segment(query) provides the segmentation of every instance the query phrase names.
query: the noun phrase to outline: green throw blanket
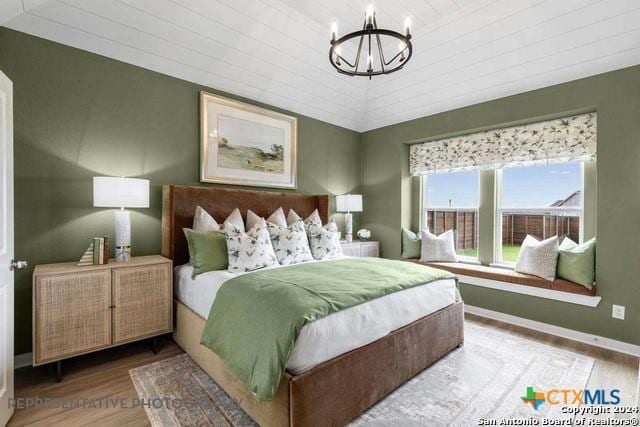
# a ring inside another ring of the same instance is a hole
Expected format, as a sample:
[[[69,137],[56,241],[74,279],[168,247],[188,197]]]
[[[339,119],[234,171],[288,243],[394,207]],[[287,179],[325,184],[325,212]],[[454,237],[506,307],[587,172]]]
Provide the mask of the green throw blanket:
[[[221,357],[230,371],[260,400],[272,400],[282,378],[289,355],[302,328],[308,323],[336,312],[388,294],[441,279],[456,278],[451,273],[412,263],[374,258],[359,258],[294,265],[282,268],[262,270],[238,276],[225,282],[218,292],[212,307],[200,342]]]

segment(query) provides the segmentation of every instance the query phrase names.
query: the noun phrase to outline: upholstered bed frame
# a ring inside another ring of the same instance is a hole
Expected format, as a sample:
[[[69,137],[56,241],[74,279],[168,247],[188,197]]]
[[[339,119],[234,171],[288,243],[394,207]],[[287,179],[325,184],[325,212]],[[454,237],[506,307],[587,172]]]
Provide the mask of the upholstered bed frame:
[[[342,426],[359,415],[415,375],[463,343],[463,302],[458,302],[407,325],[372,343],[329,360],[299,375],[285,374],[273,401],[257,402],[245,387],[228,371],[220,358],[213,352],[199,343],[205,320],[182,303],[176,300],[175,326],[174,339],[191,357],[204,370],[261,426]],[[163,188],[163,255],[172,259],[175,266],[188,262],[188,248],[182,231],[182,227],[191,227],[196,206],[200,205],[215,217],[220,222],[236,207],[245,215],[248,208],[265,218],[280,206],[286,211],[293,209],[304,218],[317,208],[324,222],[328,217],[328,195],[309,195],[201,187],[168,185]]]

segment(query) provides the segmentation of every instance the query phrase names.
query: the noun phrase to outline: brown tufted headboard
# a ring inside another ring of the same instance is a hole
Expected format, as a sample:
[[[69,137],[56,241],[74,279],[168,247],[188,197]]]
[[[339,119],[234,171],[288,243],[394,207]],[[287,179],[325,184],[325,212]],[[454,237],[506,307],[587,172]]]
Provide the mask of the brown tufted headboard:
[[[162,238],[162,254],[173,260],[175,266],[188,262],[189,258],[187,243],[182,228],[191,228],[196,207],[199,205],[212,215],[216,221],[220,223],[236,208],[240,210],[243,217],[246,221],[246,210],[250,209],[258,215],[266,218],[279,207],[283,208],[286,216],[291,208],[304,218],[317,209],[323,222],[328,222],[328,195],[305,195],[297,193],[289,193],[243,190],[221,188],[173,185],[164,185],[163,190]]]

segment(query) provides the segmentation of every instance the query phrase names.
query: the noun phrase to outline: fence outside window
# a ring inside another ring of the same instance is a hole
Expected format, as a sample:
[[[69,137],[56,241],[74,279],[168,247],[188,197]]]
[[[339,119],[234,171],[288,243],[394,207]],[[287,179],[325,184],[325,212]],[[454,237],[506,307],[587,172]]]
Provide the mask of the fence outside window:
[[[531,235],[539,239],[544,239],[557,235],[560,241],[566,236],[578,243],[580,234],[580,209],[565,207],[545,207],[543,208],[530,208],[502,209],[502,245],[520,246],[527,235]],[[425,210],[426,225],[431,232],[438,235],[448,230],[454,230],[456,234],[456,249],[459,253],[474,256],[478,245],[478,209],[442,208],[430,208]]]

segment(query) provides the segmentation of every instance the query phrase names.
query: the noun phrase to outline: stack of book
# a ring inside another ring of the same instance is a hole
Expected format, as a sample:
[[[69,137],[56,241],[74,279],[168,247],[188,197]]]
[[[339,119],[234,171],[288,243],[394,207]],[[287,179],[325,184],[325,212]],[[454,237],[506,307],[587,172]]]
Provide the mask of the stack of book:
[[[97,265],[108,264],[109,256],[109,239],[108,235],[103,237],[94,237],[92,243],[84,254],[80,260],[77,265],[81,266],[86,265]]]

